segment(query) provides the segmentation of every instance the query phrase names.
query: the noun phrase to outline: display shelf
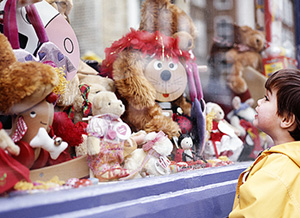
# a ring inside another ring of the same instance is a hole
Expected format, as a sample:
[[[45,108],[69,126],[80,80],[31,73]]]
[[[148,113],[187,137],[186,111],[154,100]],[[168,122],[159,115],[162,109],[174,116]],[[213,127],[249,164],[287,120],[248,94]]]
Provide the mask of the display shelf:
[[[226,217],[231,210],[235,193],[236,185],[239,174],[252,163],[249,162],[242,162],[231,165],[219,167],[201,169],[173,174],[167,176],[163,176],[105,183],[82,188],[21,195],[6,197],[0,199],[0,217],[73,217],[113,217],[117,218],[122,217],[180,217]]]

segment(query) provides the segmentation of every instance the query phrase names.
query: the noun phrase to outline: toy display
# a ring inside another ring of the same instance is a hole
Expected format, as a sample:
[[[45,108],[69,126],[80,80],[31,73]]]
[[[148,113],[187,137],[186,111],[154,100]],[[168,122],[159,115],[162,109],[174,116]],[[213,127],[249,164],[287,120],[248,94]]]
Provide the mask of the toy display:
[[[127,10],[121,17],[127,17],[130,10],[139,10],[107,36],[97,35],[91,29],[102,28],[105,18],[98,15],[96,8],[93,14],[76,12],[70,12],[78,3],[72,0],[0,0],[0,196],[34,193],[86,187],[100,184],[106,186],[139,184],[144,181],[161,180],[154,185],[162,185],[164,181],[178,176],[169,174],[197,170],[204,171],[205,179],[210,179],[209,170],[223,174],[223,169],[203,169],[229,165],[244,161],[253,161],[261,151],[273,145],[271,139],[251,124],[255,116],[255,101],[263,96],[267,73],[272,73],[274,58],[285,56],[274,47],[265,48],[266,42],[264,33],[249,26],[233,24],[225,19],[224,30],[221,22],[214,22],[217,26],[208,26],[191,6],[199,6],[197,1],[148,0],[130,2]],[[78,33],[90,34],[91,49],[82,41],[83,49],[79,48],[75,33],[72,29],[70,20],[78,19],[78,15],[92,17],[97,25],[91,22],[90,33],[75,26]],[[268,68],[263,69],[263,55],[272,59]],[[105,8],[108,3],[96,1],[89,5]],[[182,174],[182,181],[193,180],[197,172],[186,177]],[[216,7],[217,3],[208,3],[207,8]],[[170,190],[177,195],[178,191],[174,185]],[[214,8],[212,17],[217,19],[215,13],[220,9]],[[223,187],[234,184],[233,178]],[[207,55],[207,48],[210,44],[212,49]],[[133,28],[133,22],[138,23],[137,27]]]

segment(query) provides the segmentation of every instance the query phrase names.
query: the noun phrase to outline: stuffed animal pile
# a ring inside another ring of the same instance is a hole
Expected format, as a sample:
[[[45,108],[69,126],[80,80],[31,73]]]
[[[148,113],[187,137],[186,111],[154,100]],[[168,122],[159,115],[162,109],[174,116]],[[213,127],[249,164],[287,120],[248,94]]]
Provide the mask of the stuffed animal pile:
[[[72,159],[71,155],[75,147],[77,157],[86,155],[91,177],[95,177],[101,182],[139,178],[151,176],[167,175],[173,172],[172,167],[181,165],[177,171],[213,166],[209,161],[218,160],[216,166],[230,164],[234,161],[238,161],[244,147],[242,139],[249,131],[242,126],[239,121],[241,101],[232,103],[236,110],[230,118],[232,126],[226,122],[224,109],[215,102],[204,103],[199,74],[192,51],[196,34],[196,28],[191,18],[182,10],[168,0],[145,0],[142,5],[139,30],[132,29],[120,39],[114,42],[110,47],[105,49],[105,56],[98,73],[83,62],[75,76],[68,81],[63,91],[57,97],[53,92],[59,85],[59,76],[52,66],[36,62],[18,62],[7,38],[0,32],[0,114],[14,116],[10,135],[0,128],[0,164],[6,167],[0,167],[0,185],[3,170],[10,171],[14,177],[11,181],[11,185],[0,188],[0,193],[11,189],[16,182],[22,179],[29,181],[29,170],[61,163]],[[262,33],[246,26],[240,27],[235,26],[236,37],[232,46],[226,48],[224,57],[227,63],[232,65],[228,78],[228,86],[234,94],[242,95],[247,93],[248,88],[243,76],[244,67],[250,66],[259,71],[262,63],[260,53],[264,47],[264,37]],[[47,1],[68,19],[73,4],[73,0]],[[10,170],[12,163],[17,166],[18,170]],[[80,68],[89,69],[87,73],[82,73]],[[223,155],[231,160],[222,162]],[[162,105],[171,105],[165,111]],[[178,137],[179,147],[174,146]],[[26,1],[19,1],[19,4],[24,5]]]

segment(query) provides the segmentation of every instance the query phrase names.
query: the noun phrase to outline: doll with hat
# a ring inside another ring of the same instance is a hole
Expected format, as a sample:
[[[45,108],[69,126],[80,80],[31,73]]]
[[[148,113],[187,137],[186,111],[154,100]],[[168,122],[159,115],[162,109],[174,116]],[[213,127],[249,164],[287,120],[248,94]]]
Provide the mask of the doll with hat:
[[[60,137],[49,137],[50,128],[53,120],[54,110],[54,103],[56,100],[56,95],[52,92],[54,88],[59,82],[58,76],[54,68],[48,65],[36,62],[18,62],[10,44],[6,37],[0,33],[0,113],[14,117],[10,136],[15,144],[20,147],[20,153],[13,157],[28,168],[38,168],[44,166],[49,158],[55,159],[67,148],[68,144],[62,141]]]

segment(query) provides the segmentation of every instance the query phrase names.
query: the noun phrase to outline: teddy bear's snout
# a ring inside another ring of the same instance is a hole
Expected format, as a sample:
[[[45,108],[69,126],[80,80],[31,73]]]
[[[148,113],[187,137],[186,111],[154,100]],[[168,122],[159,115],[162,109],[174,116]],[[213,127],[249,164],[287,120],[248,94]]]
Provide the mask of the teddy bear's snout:
[[[160,76],[163,81],[167,81],[170,80],[171,76],[171,72],[167,70],[165,70],[161,72]]]

